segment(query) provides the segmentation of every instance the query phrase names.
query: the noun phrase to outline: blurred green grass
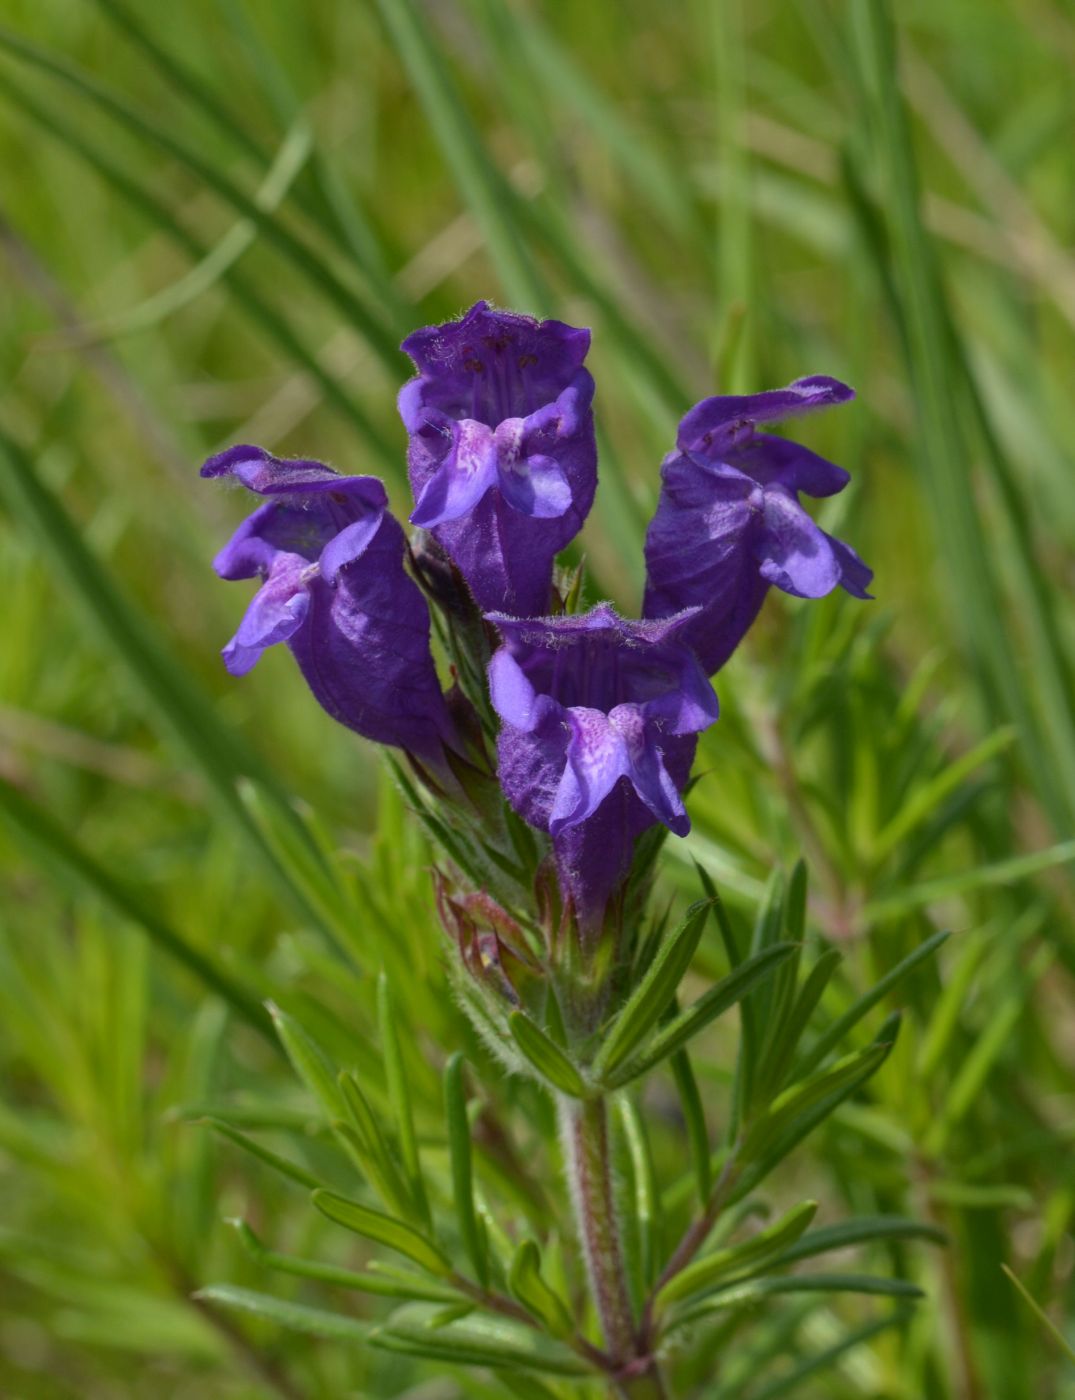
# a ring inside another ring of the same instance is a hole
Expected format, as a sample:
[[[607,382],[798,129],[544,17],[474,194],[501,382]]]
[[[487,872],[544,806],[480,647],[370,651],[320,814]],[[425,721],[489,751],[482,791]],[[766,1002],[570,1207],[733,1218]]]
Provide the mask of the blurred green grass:
[[[846,994],[878,977],[940,924],[959,933],[908,994],[909,1029],[865,1104],[846,1111],[796,1169],[832,1202],[856,1209],[911,1208],[945,1224],[954,1242],[944,1255],[897,1261],[931,1296],[907,1328],[880,1333],[797,1391],[807,1396],[1058,1397],[1075,1394],[1062,1354],[1001,1272],[1005,1262],[1069,1337],[1075,1335],[1070,1165],[1074,1120],[1072,848],[1075,807],[1072,572],[1075,325],[1074,19],[1065,7],[997,0],[899,5],[896,36],[877,3],[762,5],[383,0],[288,7],[199,0],[167,14],[127,1],[8,3],[0,43],[2,373],[4,646],[0,695],[3,777],[186,943],[252,992],[302,1006],[345,1057],[376,1065],[370,985],[354,973],[392,959],[424,1019],[417,1078],[464,1034],[444,997],[421,848],[371,753],[320,716],[283,653],[238,685],[218,665],[240,602],[207,565],[242,504],[197,482],[195,466],[217,445],[245,439],[385,475],[401,512],[406,494],[394,393],[408,366],[392,347],[412,326],[451,315],[479,296],[593,326],[603,483],[583,544],[594,579],[628,611],[638,607],[641,536],[678,415],[702,394],[829,372],[856,385],[858,404],[808,426],[810,444],[853,469],[855,488],[832,507],[877,574],[877,604],[768,605],[762,627],[719,682],[724,718],[704,744],[692,835],[669,870],[687,886],[692,855],[748,910],[774,861],[810,859],[815,931],[846,949]],[[278,1247],[328,1248],[303,1204],[168,1110],[218,1100],[275,1113],[302,1109],[271,1053],[67,863],[44,860],[12,806],[3,853],[0,1169],[8,1208],[0,1244],[0,1386],[13,1395],[345,1393],[469,1395],[386,1361],[221,1322],[188,1300],[197,1283],[249,1270],[219,1218],[262,1211]],[[341,908],[295,878],[277,843],[299,842],[274,788],[316,813],[360,877]],[[117,615],[98,577],[73,568],[56,501],[125,601]],[[790,1345],[802,1359],[834,1340],[835,1317],[815,1306]],[[726,1045],[699,1069],[710,1114],[722,1113]],[[254,816],[233,797],[236,776],[269,774]],[[670,1171],[681,1148],[668,1121],[655,1150]],[[520,1092],[489,1082],[491,1103]]]

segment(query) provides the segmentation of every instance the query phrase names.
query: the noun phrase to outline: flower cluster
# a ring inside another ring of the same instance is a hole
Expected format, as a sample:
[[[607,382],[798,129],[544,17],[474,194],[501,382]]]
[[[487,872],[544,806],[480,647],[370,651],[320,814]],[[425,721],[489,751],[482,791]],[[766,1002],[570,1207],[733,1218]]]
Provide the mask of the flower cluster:
[[[405,751],[428,790],[457,823],[488,815],[488,804],[475,802],[475,779],[497,785],[512,812],[535,830],[533,865],[519,877],[537,884],[555,872],[555,918],[591,940],[610,924],[626,890],[638,836],[659,822],[680,836],[690,828],[683,801],[698,734],[718,718],[711,677],[734,653],[772,585],[797,596],[816,599],[839,586],[863,598],[872,574],[850,547],[819,529],[799,499],[833,495],[849,481],[843,469],[757,425],[845,402],[853,391],[820,375],[765,394],[709,397],[687,412],[663,469],[660,499],[645,541],[647,580],[642,620],[621,619],[607,603],[574,613],[555,559],[579,532],[594,498],[598,478],[587,330],[492,309],[480,301],[459,321],[417,331],[402,344],[418,371],[399,394],[417,533],[412,546],[388,508],[384,485],[372,476],[341,476],[320,462],[278,459],[257,447],[236,446],[205,463],[203,476],[233,478],[264,499],[215,561],[223,578],[263,580],[223,658],[234,675],[249,671],[267,646],[286,641],[317,700],[329,714],[364,737]],[[500,937],[507,915],[486,891],[473,890],[450,905]],[[431,648],[431,606],[453,663],[453,684],[445,694]],[[486,739],[498,719],[495,754]]]

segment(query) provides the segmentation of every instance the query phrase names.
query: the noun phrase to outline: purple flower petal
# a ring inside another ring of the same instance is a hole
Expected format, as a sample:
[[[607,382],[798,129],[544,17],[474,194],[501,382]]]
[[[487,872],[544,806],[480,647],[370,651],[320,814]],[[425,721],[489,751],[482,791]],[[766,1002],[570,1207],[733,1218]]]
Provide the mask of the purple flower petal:
[[[250,670],[266,646],[286,640],[316,698],[331,716],[367,738],[404,748],[436,767],[444,764],[444,744],[454,741],[454,729],[430,653],[430,621],[424,596],[403,568],[405,541],[401,528],[387,511],[384,484],[372,477],[341,477],[319,462],[279,460],[261,449],[241,446],[209,460],[202,473],[209,476],[232,476],[269,499],[242,524],[215,562],[219,573],[228,578],[260,576],[265,580],[225,653],[226,665],[237,675]]]
[[[687,777],[696,734],[717,719],[717,701],[691,650],[680,639],[693,621],[693,614],[641,622],[620,619],[607,603],[584,615],[522,619],[493,614],[488,617],[500,630],[503,643],[490,664],[491,703],[504,722],[498,745],[500,782],[510,802],[527,822],[551,833],[563,885],[590,922],[601,917],[606,902],[628,871],[633,840],[657,819],[682,835],[690,826],[679,792]],[[602,832],[601,842],[594,845],[582,834],[592,826]],[[585,845],[589,865],[583,870],[574,862]]]
[[[498,484],[497,445],[493,434],[485,424],[471,420],[465,420],[454,427],[452,450],[426,482],[417,500],[411,519],[414,524],[429,529],[472,513],[488,491]]]
[[[321,577],[328,585],[334,585],[338,582],[340,571],[361,558],[380,530],[387,511],[377,510],[345,527],[329,540],[321,552],[319,563]]]
[[[311,568],[304,559],[294,555],[278,554],[268,578],[252,600],[235,635],[221,653],[231,675],[243,675],[252,669],[266,648],[276,643],[290,639],[301,626],[309,611],[310,593],[304,576]]]
[[[493,427],[507,417],[525,417],[555,398],[584,362],[590,343],[590,332],[553,320],[540,321],[525,315],[491,309],[486,301],[479,301],[459,320],[414,331],[400,348],[412,359],[426,388],[421,400],[438,408],[452,418],[470,417]]]
[[[816,498],[825,498],[839,493],[850,482],[850,473],[806,448],[787,439],[765,434],[755,434],[747,442],[729,452],[730,459],[745,473],[763,486],[782,485],[792,491],[801,492]]]
[[[482,301],[457,322],[417,331],[403,343],[420,373],[399,393],[399,411],[409,434],[408,467],[417,506],[411,520],[429,530],[458,567],[480,607],[532,616],[548,611],[553,558],[576,535],[591,506],[596,486],[596,452],[592,411],[593,380],[582,364],[589,346],[589,331],[491,309]]]
[[[704,455],[714,454],[732,445],[739,439],[751,436],[755,423],[797,416],[849,401],[855,394],[850,387],[828,376],[812,376],[795,381],[784,389],[743,396],[714,396],[696,404],[681,421],[676,441],[681,451],[694,451]]]
[[[778,490],[766,492],[764,510],[764,528],[753,549],[763,578],[790,594],[807,598],[821,598],[836,588],[840,578],[840,569],[828,537],[810,518],[802,507],[791,497]]]
[[[675,834],[682,837],[687,835],[690,829],[690,819],[686,811],[680,791],[665,765],[663,752],[650,737],[644,735],[632,756],[630,775],[635,792],[656,819],[668,827]]]
[[[661,496],[646,538],[647,581],[643,612],[647,618],[668,616],[689,608],[698,608],[684,635],[709,675],[728,660],[753,622],[772,583],[797,596],[820,597],[840,584],[861,598],[872,575],[855,553],[820,530],[798,503],[798,492],[820,496],[833,495],[847,484],[849,474],[822,457],[787,440],[754,431],[758,421],[811,411],[851,399],[853,390],[825,376],[813,376],[779,390],[751,396],[722,396],[703,401],[687,414],[680,425],[678,449],[663,463]]]
[[[873,596],[867,590],[873,578],[873,570],[866,565],[849,545],[831,536],[827,536],[840,569],[840,584],[851,595],[864,600],[871,600]]]
[[[387,506],[387,492],[379,478],[368,476],[344,477],[319,461],[308,459],[283,459],[275,457],[263,448],[239,444],[207,460],[201,469],[201,476],[209,478],[230,475],[256,494],[301,496],[313,500],[322,494],[370,510]]]
[[[540,452],[528,453],[525,438],[526,420],[507,420],[496,429],[498,453],[498,488],[505,503],[521,515],[536,519],[554,519],[562,516],[570,509],[572,502],[571,486],[563,470],[554,458]]]
[[[608,716],[600,711],[577,707],[568,712],[571,735],[567,750],[567,760],[549,817],[549,831],[555,838],[564,828],[576,825],[592,816],[617,782],[629,773],[628,753],[622,737]]]

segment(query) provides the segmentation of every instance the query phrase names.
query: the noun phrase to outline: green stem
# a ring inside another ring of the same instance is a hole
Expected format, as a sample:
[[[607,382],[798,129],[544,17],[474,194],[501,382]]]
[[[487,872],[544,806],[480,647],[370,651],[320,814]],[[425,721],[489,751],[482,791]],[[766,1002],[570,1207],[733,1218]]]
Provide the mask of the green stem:
[[[605,1345],[617,1369],[611,1380],[616,1394],[627,1400],[664,1400],[665,1392],[655,1359],[641,1346],[628,1290],[619,1223],[617,1217],[610,1164],[607,1099],[601,1097],[583,1102],[562,1097],[558,1105],[565,1151],[565,1163],[591,1292],[600,1319]]]

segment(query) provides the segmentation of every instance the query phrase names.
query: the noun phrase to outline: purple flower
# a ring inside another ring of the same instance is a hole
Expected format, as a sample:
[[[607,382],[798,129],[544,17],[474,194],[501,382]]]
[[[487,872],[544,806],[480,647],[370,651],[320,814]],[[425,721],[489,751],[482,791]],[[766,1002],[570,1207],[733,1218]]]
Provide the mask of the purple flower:
[[[665,617],[692,606],[700,608],[684,634],[710,675],[724,664],[750,627],[771,584],[794,596],[818,598],[841,586],[856,597],[867,598],[872,572],[849,546],[820,530],[799,503],[800,491],[817,498],[837,494],[850,480],[847,472],[792,441],[755,431],[757,423],[818,410],[853,398],[853,391],[837,380],[815,375],[778,390],[747,396],[717,396],[699,402],[680,422],[676,450],[663,462],[661,498],[646,537],[647,585],[643,613],[647,617]]]
[[[604,603],[584,615],[529,619],[490,615],[503,640],[489,667],[492,704],[503,721],[498,747],[500,782],[511,804],[528,823],[551,834],[561,880],[584,926],[599,924],[609,897],[628,873],[635,837],[658,820],[682,836],[691,825],[680,796],[689,776],[697,734],[717,719],[717,698],[692,652],[679,639],[694,613],[656,621],[626,621]]]
[[[480,607],[523,617],[548,611],[553,558],[578,532],[592,504],[596,487],[597,463],[592,410],[593,379],[583,365],[590,344],[590,331],[490,308],[481,300],[459,321],[417,330],[402,343],[419,372],[399,393],[399,410],[409,436],[409,472],[416,503],[411,522],[430,531],[461,571]]]
[[[402,747],[422,758],[438,762],[453,731],[430,651],[430,623],[425,599],[403,567],[405,541],[399,523],[389,514],[384,486],[376,477],[343,477],[317,461],[277,459],[261,448],[241,445],[209,459],[201,470],[204,477],[231,476],[268,501],[247,518],[213,563],[224,579],[263,578],[263,583],[222,655],[231,674],[242,675],[254,666],[267,646],[286,640],[317,700],[334,719],[373,741]]]

